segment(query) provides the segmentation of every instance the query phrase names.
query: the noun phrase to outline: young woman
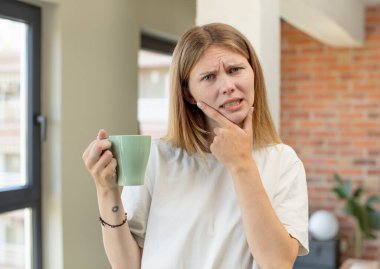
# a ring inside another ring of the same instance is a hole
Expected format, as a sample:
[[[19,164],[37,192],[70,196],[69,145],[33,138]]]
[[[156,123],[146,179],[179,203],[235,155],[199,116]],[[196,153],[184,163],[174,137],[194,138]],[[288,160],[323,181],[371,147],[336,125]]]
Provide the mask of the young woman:
[[[239,31],[225,24],[215,23],[189,29],[180,39],[174,51],[171,69],[171,87],[169,128],[167,137],[153,141],[144,186],[124,188],[121,198],[116,180],[116,161],[109,150],[111,145],[104,130],[99,131],[97,140],[93,141],[84,152],[83,159],[96,184],[105,250],[113,268],[156,268],[171,269],[292,268],[297,255],[308,254],[308,203],[305,173],[303,164],[291,148],[282,143],[273,125],[267,103],[264,81],[260,64],[250,43]]]

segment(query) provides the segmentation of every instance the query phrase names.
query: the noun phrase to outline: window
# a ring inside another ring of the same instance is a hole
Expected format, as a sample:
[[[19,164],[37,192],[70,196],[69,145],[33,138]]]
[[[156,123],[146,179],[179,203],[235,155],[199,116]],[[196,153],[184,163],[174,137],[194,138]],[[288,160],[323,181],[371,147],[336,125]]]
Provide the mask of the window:
[[[35,269],[42,268],[41,247],[41,131],[39,121],[44,123],[44,118],[40,114],[40,9],[31,5],[12,0],[0,0],[0,7],[0,269],[10,268],[15,269]]]
[[[166,134],[168,118],[169,77],[169,68],[171,61],[171,55],[175,46],[175,42],[162,39],[144,32],[141,37],[141,49],[139,52],[138,60],[139,70],[139,85],[138,114],[138,118],[140,133],[152,135],[152,137],[160,137]]]

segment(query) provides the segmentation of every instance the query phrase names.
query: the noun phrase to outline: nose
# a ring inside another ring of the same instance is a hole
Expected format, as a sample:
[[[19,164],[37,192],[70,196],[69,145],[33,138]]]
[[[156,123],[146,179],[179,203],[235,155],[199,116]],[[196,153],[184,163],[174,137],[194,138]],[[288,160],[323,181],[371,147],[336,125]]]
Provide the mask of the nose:
[[[234,82],[233,82],[232,78],[225,74],[221,76],[220,77],[220,92],[223,94],[230,94],[234,92],[235,90]]]

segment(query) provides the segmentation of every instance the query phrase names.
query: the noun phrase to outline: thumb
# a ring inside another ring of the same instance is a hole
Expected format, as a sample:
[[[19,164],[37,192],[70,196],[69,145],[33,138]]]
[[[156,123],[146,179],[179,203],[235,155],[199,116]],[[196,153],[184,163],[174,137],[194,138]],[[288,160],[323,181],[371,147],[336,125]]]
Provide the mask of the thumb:
[[[98,139],[102,140],[103,139],[107,139],[108,137],[108,136],[105,130],[104,129],[100,129],[98,133],[97,138]]]
[[[243,129],[247,134],[251,134],[252,132],[252,119],[253,115],[254,107],[251,107],[246,118],[245,119],[243,125]]]

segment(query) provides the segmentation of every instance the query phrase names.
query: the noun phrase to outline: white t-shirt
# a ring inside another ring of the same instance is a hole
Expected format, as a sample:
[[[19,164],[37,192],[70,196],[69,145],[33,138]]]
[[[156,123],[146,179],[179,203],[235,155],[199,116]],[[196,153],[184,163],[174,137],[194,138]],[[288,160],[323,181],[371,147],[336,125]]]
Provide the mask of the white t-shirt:
[[[142,260],[142,269],[241,269],[247,269],[258,268],[251,254],[247,243],[238,203],[231,176],[228,170],[211,154],[206,154],[206,160],[197,154],[189,156],[184,149],[172,147],[168,142],[159,139],[153,140],[145,180],[145,185],[124,187],[122,195],[123,204],[128,215],[128,225],[139,246],[144,248]],[[306,180],[304,168],[302,163],[292,148],[282,143],[252,152],[258,167],[262,181],[276,214],[289,233],[300,242],[299,255],[304,255],[308,253],[308,202]]]

